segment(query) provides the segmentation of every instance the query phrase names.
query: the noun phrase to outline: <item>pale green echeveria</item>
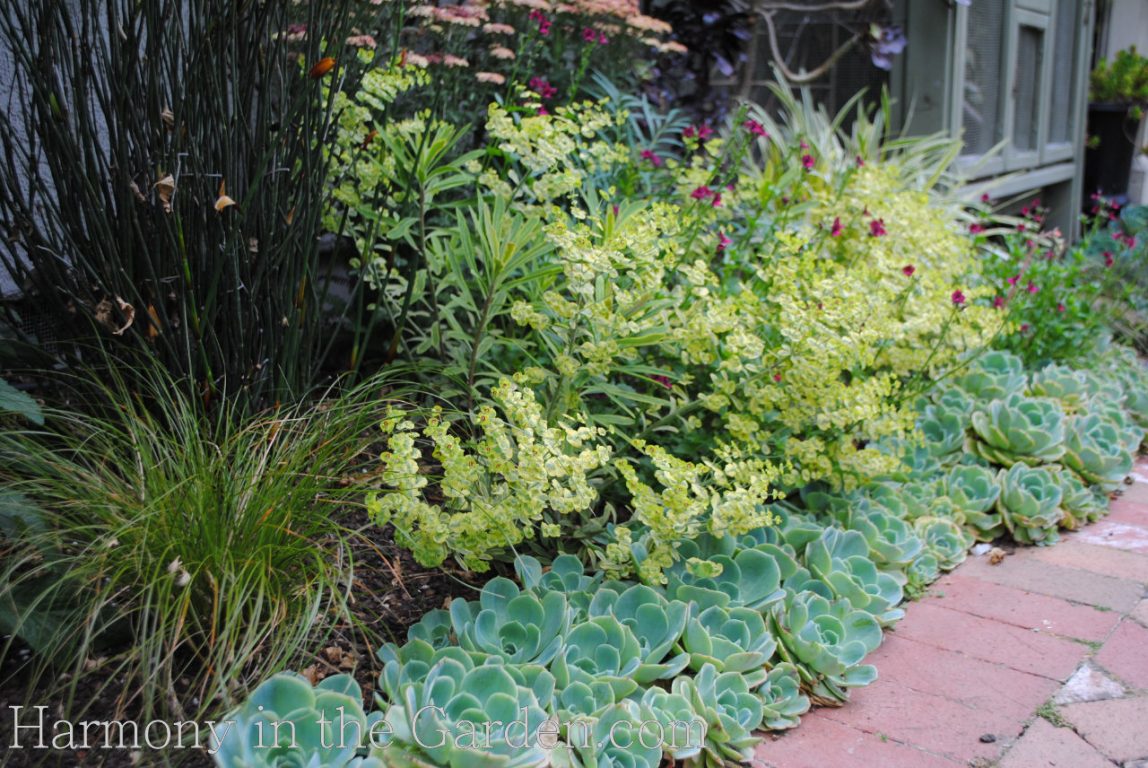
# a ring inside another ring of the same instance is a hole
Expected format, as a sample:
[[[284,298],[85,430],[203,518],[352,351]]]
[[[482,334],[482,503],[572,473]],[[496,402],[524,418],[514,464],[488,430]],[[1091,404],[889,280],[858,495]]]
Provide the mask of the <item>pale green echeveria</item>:
[[[966,528],[977,541],[992,541],[1004,532],[1004,521],[996,506],[1000,493],[1000,486],[995,473],[985,467],[971,464],[958,464],[951,469],[945,484],[946,494],[956,507],[962,511]]]
[[[421,640],[436,650],[454,645],[454,636],[450,613],[442,609],[433,609],[422,616],[420,620],[409,628],[407,634],[408,640]]]
[[[781,657],[795,666],[801,676],[803,689],[815,703],[837,706],[848,699],[848,688],[867,685],[877,678],[876,667],[861,663],[866,656],[878,647],[882,639],[882,627],[871,614],[853,608],[848,599],[829,600],[811,591],[788,593],[785,601],[772,609],[770,616]]]
[[[917,429],[924,438],[924,445],[934,458],[944,460],[962,449],[966,429],[970,418],[964,414],[950,410],[940,405],[929,405],[920,414],[916,423]]]
[[[621,700],[615,693],[613,688],[608,682],[583,679],[573,681],[556,691],[554,701],[560,722],[566,723],[576,719],[596,717],[599,712]]]
[[[965,560],[972,538],[965,533],[957,522],[949,518],[925,516],[914,521],[914,528],[923,541],[928,552],[933,555],[940,569],[946,571],[951,570]]]
[[[564,739],[552,752],[552,768],[658,768],[662,761],[664,751],[656,727],[650,721],[650,717],[636,700],[624,700],[604,710],[595,718],[575,720],[564,724]]]
[[[1140,368],[1122,371],[1117,377],[1122,386],[1124,394],[1124,407],[1138,426],[1148,429],[1148,373]]]
[[[581,621],[587,617],[589,602],[603,578],[602,572],[592,576],[586,575],[583,564],[579,558],[573,555],[561,555],[553,560],[549,568],[544,568],[537,559],[529,556],[518,556],[515,560],[515,569],[519,579],[523,586],[538,593],[559,592],[565,595],[569,606],[572,621]]]
[[[1022,360],[1009,352],[994,350],[981,355],[969,365],[966,371],[953,379],[953,384],[961,389],[975,400],[988,401],[1006,398],[1015,393],[1023,392],[1027,384],[1027,378]]]
[[[648,723],[657,723],[657,731],[651,729],[650,733],[659,739],[665,752],[677,761],[690,761],[701,754],[708,728],[706,721],[698,715],[690,698],[680,687],[677,692],[657,687],[651,687],[644,692],[640,702],[643,720]],[[694,761],[685,765],[697,765]]]
[[[649,668],[643,669],[641,646],[631,630],[612,616],[598,616],[574,626],[567,635],[564,646],[550,665],[560,690],[576,680],[586,683],[605,682],[614,690],[616,700],[620,700],[635,692],[641,682],[638,676],[658,678]]]
[[[718,555],[704,561],[697,559],[680,560],[667,570],[667,596],[688,603],[692,602],[703,608],[715,605],[726,607],[745,607],[760,611],[783,598],[784,592],[781,588],[782,575],[778,557],[760,548],[742,549],[733,556]]]
[[[935,555],[929,551],[924,551],[908,566],[905,572],[906,581],[905,592],[907,597],[915,597],[923,593],[926,588],[941,575],[940,565]]]
[[[1121,435],[1121,441],[1127,451],[1135,455],[1144,440],[1145,430],[1135,420],[1132,415],[1121,403],[1094,398],[1087,403],[1081,415],[1096,415],[1110,422]]]
[[[864,536],[857,532],[827,527],[820,538],[808,546],[805,559],[807,567],[814,576],[828,585],[836,596],[848,600],[854,608],[871,614],[884,626],[890,626],[904,617],[904,610],[897,607],[903,599],[902,585],[897,578],[879,569],[869,555],[869,547]]]
[[[964,390],[957,386],[950,386],[938,390],[934,396],[934,402],[947,411],[969,417],[976,404],[976,400]]]
[[[1127,447],[1119,427],[1110,420],[1092,412],[1092,414],[1073,416],[1069,421],[1064,464],[1079,474],[1084,481],[1108,492],[1118,489],[1132,469],[1134,458],[1132,453]]]
[[[1123,387],[1117,379],[1106,372],[1094,370],[1082,370],[1081,375],[1085,378],[1088,394],[1088,400],[1120,404],[1124,395]]]
[[[800,676],[795,666],[787,662],[783,662],[776,665],[770,670],[765,682],[756,691],[763,703],[763,728],[770,730],[782,730],[794,728],[798,725],[802,715],[809,711],[811,704],[809,698],[802,693]]]
[[[667,679],[681,672],[688,665],[689,657],[683,653],[671,658],[667,657],[682,635],[689,616],[689,605],[678,600],[669,601],[658,591],[646,585],[630,585],[620,592],[607,588],[600,589],[591,602],[588,613],[593,617],[611,616],[629,630],[638,642],[642,665],[636,673],[636,679],[643,684],[650,683],[657,679]]]
[[[423,680],[405,687],[400,698],[392,701],[384,714],[390,731],[386,744],[373,747],[371,754],[388,766],[435,766],[443,768],[542,768],[550,764],[550,751],[534,735],[542,731],[545,723],[552,722],[532,689],[519,684],[508,666],[498,663],[480,665],[468,664],[460,659],[444,658],[430,669]],[[552,692],[553,680],[543,671],[547,678]]]
[[[470,653],[455,644],[437,648],[425,641],[416,637],[401,647],[391,643],[383,644],[376,653],[383,665],[383,669],[379,679],[379,687],[381,692],[392,701],[398,701],[402,699],[404,689],[412,685],[420,684],[433,667],[445,660],[453,660],[465,666],[473,666],[476,662],[481,663],[486,660],[486,655]]]
[[[1089,383],[1082,371],[1056,364],[1050,364],[1032,374],[1028,390],[1031,395],[1048,398],[1058,401],[1066,412],[1073,412],[1079,409],[1089,396]]]
[[[548,592],[540,596],[520,589],[513,581],[498,576],[484,586],[477,602],[458,599],[452,601],[449,609],[453,631],[459,645],[466,650],[499,656],[509,663],[547,665],[556,654],[569,627],[567,601],[564,592]]]
[[[865,503],[867,500],[862,499],[839,521],[846,529],[858,532],[863,536],[869,548],[870,555],[877,566],[886,570],[901,570],[922,551],[922,543],[909,524],[903,519]]]
[[[871,482],[859,490],[860,504],[868,511],[880,511],[892,517],[903,519],[911,519],[915,510],[910,506],[918,504],[918,497],[913,493],[906,494],[903,489],[910,484],[906,483],[880,482]]]
[[[696,671],[708,663],[720,672],[749,672],[762,669],[772,657],[776,650],[776,643],[766,624],[761,612],[747,608],[725,608],[715,605],[696,612],[688,622],[681,640],[682,647],[689,657],[689,666]]]
[[[690,702],[695,713],[706,725],[702,752],[695,764],[701,766],[720,766],[751,760],[753,749],[762,740],[754,734],[762,725],[764,714],[764,702],[754,691],[766,677],[763,672],[755,681],[735,672],[719,672],[713,665],[704,665],[694,677],[682,676],[673,681],[671,690]]]
[[[273,768],[339,768],[358,764],[357,752],[369,743],[370,725],[362,706],[362,694],[358,685],[350,675],[334,675],[313,686],[302,676],[291,673],[279,673],[262,682],[244,703],[224,719],[235,723],[224,731],[220,740],[212,733],[215,764],[223,768]]]
[[[1063,494],[1061,505],[1064,515],[1060,523],[1061,527],[1068,530],[1075,530],[1083,525],[1098,520],[1108,512],[1109,502],[1107,494],[1100,488],[1089,486],[1073,471],[1066,469],[1055,473]]]
[[[1019,463],[997,474],[1001,489],[998,507],[1006,527],[1017,542],[1025,544],[1053,544],[1059,539],[1057,528],[1064,513],[1060,506],[1063,494],[1053,472],[1043,467],[1035,468]]]
[[[972,436],[967,442],[968,450],[991,462],[1007,467],[1019,462],[1034,466],[1057,461],[1065,452],[1065,414],[1056,401],[1046,398],[1030,398],[1018,393],[1004,399],[994,400],[972,414]]]

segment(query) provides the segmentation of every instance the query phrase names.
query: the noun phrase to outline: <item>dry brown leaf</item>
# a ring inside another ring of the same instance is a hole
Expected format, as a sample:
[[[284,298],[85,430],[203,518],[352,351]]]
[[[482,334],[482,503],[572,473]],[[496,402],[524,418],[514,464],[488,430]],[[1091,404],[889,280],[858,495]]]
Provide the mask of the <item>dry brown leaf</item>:
[[[117,329],[113,329],[113,334],[118,336],[121,335],[133,325],[135,317],[135,310],[134,306],[126,302],[121,297],[115,297],[119,310],[125,316],[125,321],[123,325]]]
[[[221,212],[229,207],[237,204],[235,200],[226,194],[225,180],[221,182],[219,189],[219,195],[214,205],[214,207],[217,212]]]
[[[988,560],[991,565],[999,565],[1005,558],[1007,554],[1002,548],[995,547],[988,552]]]
[[[154,340],[160,333],[160,323],[158,313],[154,305],[149,304],[147,309],[149,321],[149,325],[147,331],[147,335],[149,339]]]
[[[154,186],[166,213],[172,213],[172,208],[171,201],[176,187],[174,178],[170,173],[155,183]]]

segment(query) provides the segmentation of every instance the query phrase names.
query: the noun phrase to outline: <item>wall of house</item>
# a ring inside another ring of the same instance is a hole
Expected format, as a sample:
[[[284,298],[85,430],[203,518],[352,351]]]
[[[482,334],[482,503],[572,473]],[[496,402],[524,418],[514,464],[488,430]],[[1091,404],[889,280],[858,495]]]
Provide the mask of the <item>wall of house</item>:
[[[1109,15],[1105,26],[1104,39],[1100,44],[1102,55],[1110,58],[1118,51],[1135,45],[1142,53],[1148,51],[1148,0],[1111,0]]]

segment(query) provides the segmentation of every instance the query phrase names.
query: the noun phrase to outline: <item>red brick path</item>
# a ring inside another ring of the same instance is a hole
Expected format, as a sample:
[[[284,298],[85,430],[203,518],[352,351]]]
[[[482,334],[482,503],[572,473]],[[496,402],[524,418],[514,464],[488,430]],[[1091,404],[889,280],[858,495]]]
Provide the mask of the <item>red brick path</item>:
[[[853,692],[852,701],[840,709],[820,708],[804,718],[800,728],[759,745],[754,765],[770,768],[989,768],[1148,768],[1148,460],[1139,460],[1130,485],[1103,521],[1063,538],[1054,548],[1021,548],[994,567],[983,557],[974,557],[935,584],[927,596],[907,606],[907,616],[870,658],[880,671],[877,683]]]

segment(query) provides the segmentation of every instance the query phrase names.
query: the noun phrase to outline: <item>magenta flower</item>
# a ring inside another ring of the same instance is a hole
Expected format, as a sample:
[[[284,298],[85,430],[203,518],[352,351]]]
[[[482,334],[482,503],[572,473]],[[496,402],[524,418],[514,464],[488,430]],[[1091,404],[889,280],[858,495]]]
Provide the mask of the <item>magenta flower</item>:
[[[597,38],[597,32],[593,28],[587,27],[583,29],[582,34],[583,40],[586,42],[592,43],[596,42]]]
[[[752,119],[748,119],[743,123],[743,127],[753,135],[760,137],[768,137],[768,133],[760,123]]]
[[[1027,292],[1031,294],[1036,294],[1039,289],[1032,281],[1029,281],[1026,288]]]
[[[782,380],[782,375],[779,373],[775,373],[772,378],[775,383],[780,383]]]
[[[984,232],[986,228],[983,224],[977,223],[973,223],[969,225],[969,232],[972,234],[979,234]]]
[[[993,308],[999,309],[1004,306],[1005,302],[1004,298],[1001,296],[996,296],[993,301]]]
[[[864,167],[865,163],[864,159],[858,154],[855,158],[855,162],[857,167]]]
[[[915,266],[911,265],[907,265],[901,269],[902,273],[907,277],[912,277],[915,272]]]
[[[1109,251],[1105,251],[1103,254],[1106,268],[1111,268],[1114,264],[1114,258],[1113,254]]]
[[[1028,323],[1023,323],[1020,327],[1019,329],[1021,333],[1026,333],[1029,329],[1030,327]]]
[[[959,288],[951,294],[951,300],[954,305],[959,308],[963,306],[967,302],[967,298]]]
[[[983,193],[980,199],[983,204],[987,204],[991,202],[991,196],[987,193]]]
[[[598,43],[603,46],[607,45],[609,42],[607,35],[603,32],[599,32],[598,39]]]
[[[549,36],[551,29],[551,22],[548,20],[544,20],[539,23],[539,32],[541,36],[545,37]]]
[[[722,201],[722,197],[721,193],[714,193],[712,201],[712,206],[716,208],[721,206]]]
[[[539,95],[543,100],[555,97],[558,93],[558,89],[549,83],[548,79],[537,76],[531,78],[528,84],[531,90]]]
[[[655,168],[661,167],[664,161],[651,149],[645,149],[640,154],[641,159],[649,161]]]
[[[1015,286],[1017,285],[1021,277],[1021,273],[1019,273],[1007,279],[1007,283],[1010,285]]]
[[[724,251],[733,241],[724,234],[724,232],[719,232],[719,240],[718,244],[717,249],[720,252]]]
[[[666,376],[662,375],[652,375],[652,380],[667,389],[672,389],[672,382],[670,378]]]
[[[802,140],[800,143],[800,148],[803,150],[808,150],[809,146],[806,141]]]
[[[692,125],[684,129],[682,133],[683,138],[689,139],[696,137],[699,141],[704,142],[714,134],[713,129],[704,124],[700,126]]]
[[[832,237],[839,237],[843,231],[843,227],[841,222],[840,217],[835,217],[830,233]]]
[[[696,200],[701,200],[713,197],[715,194],[709,187],[704,185],[696,188],[691,192],[691,197]]]
[[[813,169],[815,165],[815,161],[812,155],[806,153],[802,158],[802,163],[803,167],[807,170]]]
[[[870,223],[870,235],[873,237],[878,237],[885,236],[887,232],[884,224],[883,219],[873,219]]]
[[[1062,303],[1058,303],[1056,307],[1056,311],[1059,313],[1063,313],[1067,310],[1066,309],[1065,305]]]

